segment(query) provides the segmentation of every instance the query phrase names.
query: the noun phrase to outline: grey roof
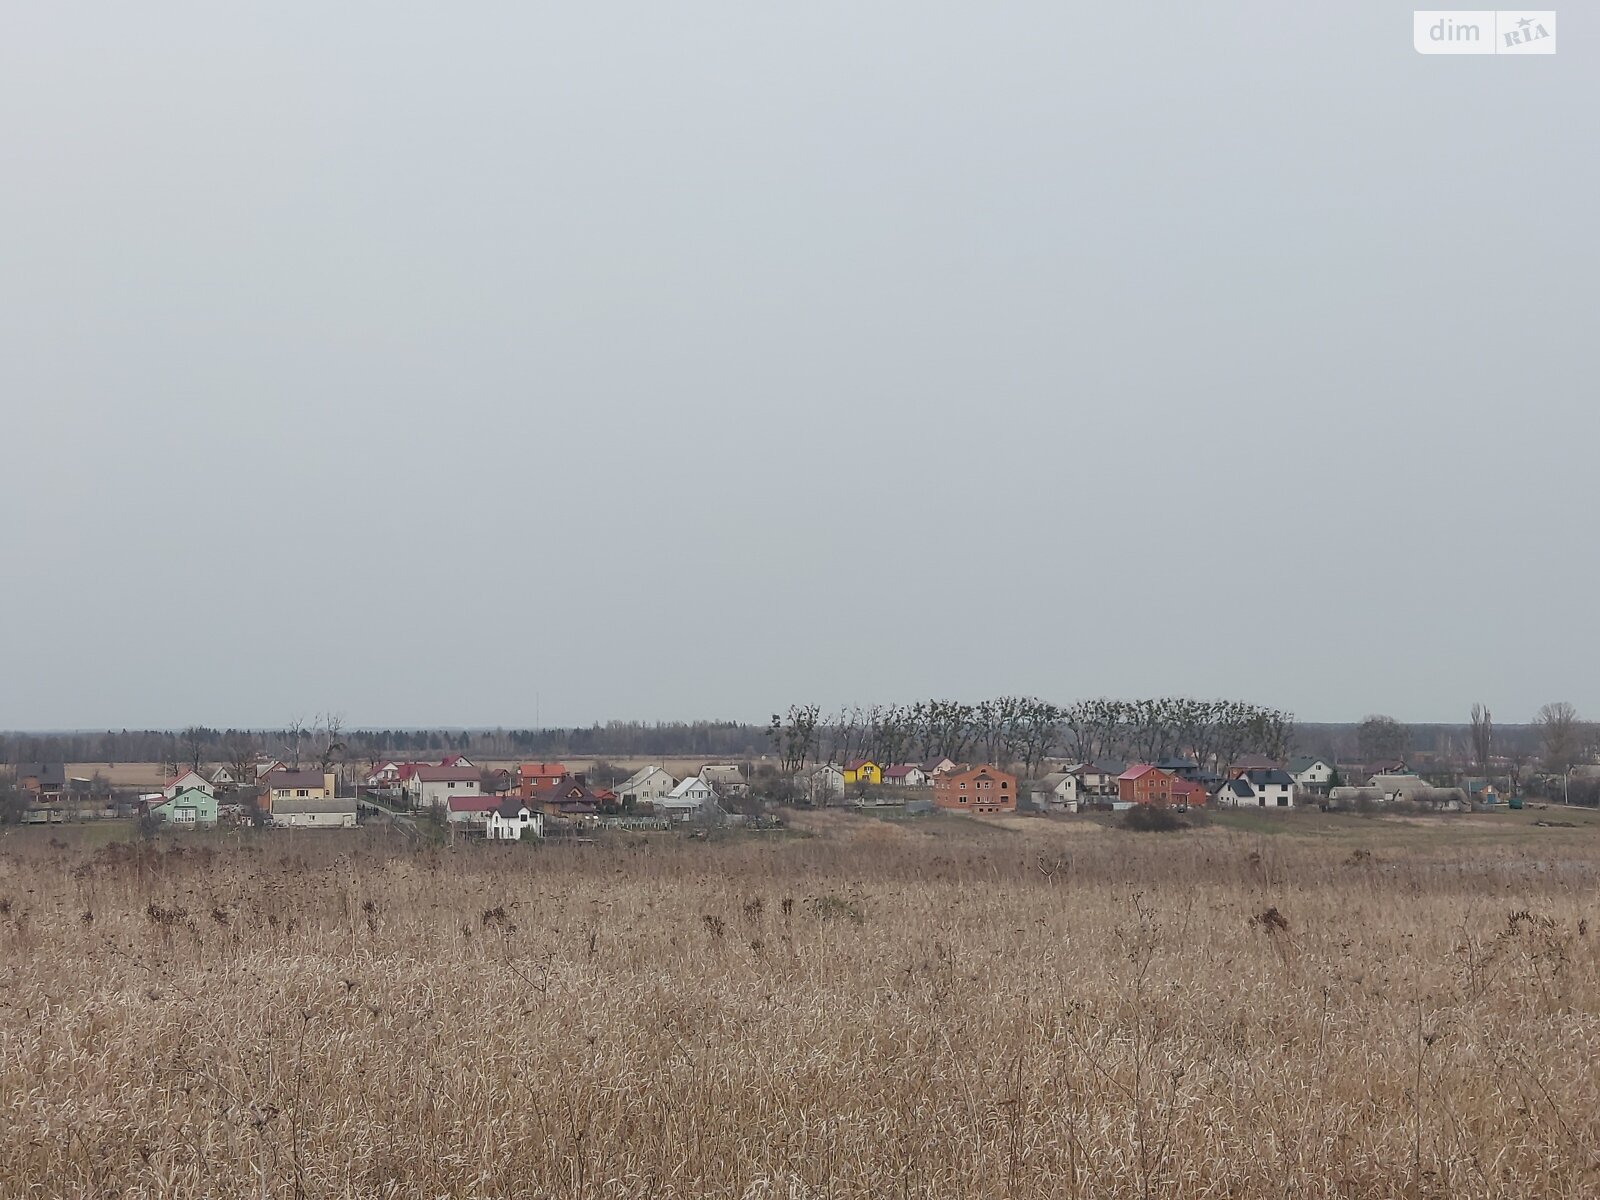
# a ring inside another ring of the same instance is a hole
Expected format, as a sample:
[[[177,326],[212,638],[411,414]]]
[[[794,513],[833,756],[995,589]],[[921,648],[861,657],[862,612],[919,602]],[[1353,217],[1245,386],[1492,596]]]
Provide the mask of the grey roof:
[[[1241,797],[1253,797],[1253,791],[1248,783],[1243,780],[1232,780],[1223,785],[1221,792],[1228,792]]]
[[[1294,781],[1290,775],[1281,769],[1256,769],[1245,772],[1245,777],[1253,786],[1293,786]]]
[[[65,772],[63,763],[41,763],[36,762],[19,764],[14,771],[18,780],[28,777],[37,777],[42,788],[62,788],[65,784]]]
[[[1052,791],[1064,781],[1076,777],[1070,772],[1052,772],[1043,776],[1039,782]]]
[[[1299,774],[1320,763],[1331,766],[1326,760],[1316,756],[1302,756],[1292,757],[1286,769],[1292,774]]]
[[[287,815],[322,814],[335,815],[354,814],[357,810],[357,801],[353,798],[302,798],[280,799],[273,802],[272,815]]]

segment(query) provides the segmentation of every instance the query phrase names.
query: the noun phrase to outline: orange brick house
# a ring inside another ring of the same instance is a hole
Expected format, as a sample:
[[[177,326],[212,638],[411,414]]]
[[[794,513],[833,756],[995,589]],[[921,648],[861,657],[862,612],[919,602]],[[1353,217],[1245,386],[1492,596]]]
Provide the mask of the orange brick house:
[[[1175,776],[1150,764],[1133,764],[1118,777],[1118,798],[1121,802],[1166,807],[1172,803]]]
[[[959,767],[933,779],[933,802],[936,807],[946,810],[987,814],[1016,811],[1017,777],[986,764],[969,768]]]
[[[517,795],[524,799],[542,799],[552,793],[562,782],[569,772],[561,762],[522,763],[518,769]]]

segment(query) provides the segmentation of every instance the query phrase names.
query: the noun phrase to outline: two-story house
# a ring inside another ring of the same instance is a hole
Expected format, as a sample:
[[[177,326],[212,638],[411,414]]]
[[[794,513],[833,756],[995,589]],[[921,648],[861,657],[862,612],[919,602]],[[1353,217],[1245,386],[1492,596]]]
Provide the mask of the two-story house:
[[[965,769],[959,767],[935,778],[933,782],[933,804],[940,809],[981,814],[990,814],[1016,811],[1017,778],[988,763]]]

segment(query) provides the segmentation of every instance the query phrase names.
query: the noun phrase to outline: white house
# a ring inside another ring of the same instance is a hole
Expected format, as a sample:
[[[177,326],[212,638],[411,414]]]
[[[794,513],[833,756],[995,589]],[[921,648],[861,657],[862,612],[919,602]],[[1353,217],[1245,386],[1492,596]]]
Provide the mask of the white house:
[[[836,764],[829,763],[819,765],[799,773],[796,777],[796,784],[804,795],[814,803],[826,802],[830,798],[843,795],[846,789],[842,770]]]
[[[1293,807],[1295,802],[1295,782],[1287,772],[1275,768],[1248,770],[1239,777],[1224,784],[1218,795],[1219,802],[1239,807],[1251,806],[1284,808]]]
[[[1077,811],[1080,799],[1080,781],[1078,776],[1069,771],[1048,773],[1034,785],[1032,795],[1036,804],[1042,802],[1048,806],[1065,808],[1069,811]]]
[[[486,837],[491,840],[520,840],[526,834],[531,837],[540,838],[544,836],[543,828],[544,816],[542,812],[532,812],[524,802],[507,801],[489,814],[485,831]]]
[[[891,786],[912,787],[926,786],[929,782],[928,776],[918,764],[897,764],[884,770],[882,776],[884,783]]]
[[[659,765],[650,765],[642,768],[615,789],[620,803],[625,807],[634,804],[654,804],[670,795],[678,782]]]
[[[1335,773],[1333,766],[1324,759],[1300,755],[1289,762],[1287,771],[1301,791],[1319,794],[1324,794],[1328,791]]]
[[[216,788],[232,787],[237,783],[230,769],[224,765],[216,768],[210,775],[210,782]]]
[[[417,768],[407,782],[407,794],[413,808],[443,810],[451,796],[468,796],[480,793],[480,773],[476,767],[468,766],[426,766]]]
[[[215,796],[215,785],[194,770],[187,770],[164,786],[163,794],[166,799],[170,800],[180,792],[193,787],[209,796]]]
[[[685,820],[705,815],[716,806],[716,793],[700,776],[689,776],[676,785],[668,795],[656,803],[656,810],[675,820]]]

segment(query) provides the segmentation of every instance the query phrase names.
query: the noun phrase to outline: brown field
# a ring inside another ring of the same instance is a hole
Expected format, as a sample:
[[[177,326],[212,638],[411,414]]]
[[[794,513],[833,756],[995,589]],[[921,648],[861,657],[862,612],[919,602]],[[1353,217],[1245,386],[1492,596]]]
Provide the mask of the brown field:
[[[299,1197],[1595,1197],[1600,1189],[1600,822],[1557,811],[1415,822],[1293,814],[1165,835],[1131,834],[1086,821],[889,821],[838,813],[805,813],[791,832],[696,841],[621,834],[592,845],[460,845],[417,851],[374,831],[197,835],[145,845],[93,842],[88,828],[21,829],[0,836],[0,1196]]]

